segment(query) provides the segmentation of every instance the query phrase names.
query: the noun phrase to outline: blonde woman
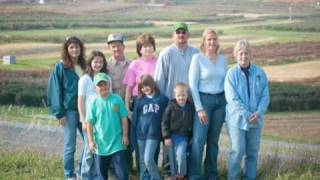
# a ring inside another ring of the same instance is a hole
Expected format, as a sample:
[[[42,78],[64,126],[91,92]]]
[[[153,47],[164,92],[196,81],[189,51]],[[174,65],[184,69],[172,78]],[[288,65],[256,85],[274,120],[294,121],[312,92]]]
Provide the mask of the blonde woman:
[[[201,172],[202,157],[205,144],[207,144],[206,149],[205,164],[204,168],[205,172],[205,179],[218,179],[217,167],[218,143],[222,125],[225,119],[225,107],[226,103],[224,93],[224,81],[227,70],[227,61],[225,57],[219,53],[219,43],[217,33],[212,29],[206,29],[203,33],[202,37],[203,41],[200,47],[201,52],[194,55],[192,59],[189,71],[189,83],[196,111],[193,127],[193,133],[190,168],[189,171],[190,179],[203,179]]]

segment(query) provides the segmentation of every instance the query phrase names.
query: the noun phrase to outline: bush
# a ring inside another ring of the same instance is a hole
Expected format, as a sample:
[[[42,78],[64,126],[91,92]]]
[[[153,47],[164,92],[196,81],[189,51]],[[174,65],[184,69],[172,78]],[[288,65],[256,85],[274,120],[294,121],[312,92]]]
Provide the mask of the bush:
[[[270,98],[271,100],[268,110],[272,112],[291,111],[314,110],[320,110],[320,85],[315,86],[299,84],[281,83],[274,83],[274,82],[269,85]],[[8,82],[1,83],[0,94],[0,104],[5,105],[20,105],[40,107],[44,106],[44,103],[46,99],[46,84],[35,84],[20,82]]]
[[[311,110],[315,110],[320,109],[320,96],[319,85],[315,86],[298,84],[282,83],[270,83],[270,91],[269,89],[271,101],[269,107],[269,111],[275,112],[284,111],[290,111]]]
[[[9,104],[16,105],[34,106],[38,107],[43,106],[45,105],[43,103],[46,98],[46,87],[42,86],[43,85],[26,84],[14,82],[15,83],[1,83],[0,96],[0,104],[7,105],[11,105]]]

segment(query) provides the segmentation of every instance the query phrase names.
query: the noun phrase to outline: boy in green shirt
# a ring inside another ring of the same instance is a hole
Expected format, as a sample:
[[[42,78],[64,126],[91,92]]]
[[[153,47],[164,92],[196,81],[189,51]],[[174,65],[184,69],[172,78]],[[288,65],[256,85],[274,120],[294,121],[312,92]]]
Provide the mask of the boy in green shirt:
[[[121,97],[113,93],[109,92],[110,84],[108,76],[104,73],[99,73],[94,76],[94,84],[96,85],[97,97],[93,101],[91,105],[87,114],[86,120],[88,123],[87,135],[88,134],[89,147],[91,151],[96,153],[97,157],[97,162],[101,174],[104,179],[108,179],[108,168],[110,163],[114,163],[113,164],[115,168],[115,172],[117,179],[122,180],[128,180],[128,170],[125,155],[125,149],[129,142],[128,137],[128,126],[127,117],[128,113]]]

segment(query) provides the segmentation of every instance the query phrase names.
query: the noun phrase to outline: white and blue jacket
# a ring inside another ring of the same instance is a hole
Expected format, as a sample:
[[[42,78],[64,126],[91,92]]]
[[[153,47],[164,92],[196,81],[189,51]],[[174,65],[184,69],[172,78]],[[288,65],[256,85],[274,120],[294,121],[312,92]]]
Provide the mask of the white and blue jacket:
[[[269,95],[268,80],[264,70],[256,65],[251,64],[249,68],[249,94],[248,92],[248,88],[246,76],[238,64],[229,69],[227,73],[224,85],[225,90],[225,94],[227,102],[226,111],[226,120],[227,124],[232,126],[237,127],[243,130],[248,130],[251,128],[262,128],[264,120],[264,114],[266,111],[270,101]],[[248,121],[249,117],[254,113],[256,113],[260,116],[256,124],[250,124]]]

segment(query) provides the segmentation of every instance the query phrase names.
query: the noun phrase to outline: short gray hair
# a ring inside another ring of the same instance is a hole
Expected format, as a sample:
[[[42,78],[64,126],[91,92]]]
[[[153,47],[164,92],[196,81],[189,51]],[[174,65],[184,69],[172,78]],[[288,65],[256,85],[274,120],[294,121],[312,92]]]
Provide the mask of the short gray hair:
[[[236,57],[237,59],[237,52],[242,49],[243,50],[247,50],[251,53],[250,49],[250,45],[249,41],[245,39],[242,39],[238,41],[234,47],[233,51],[235,59]]]

